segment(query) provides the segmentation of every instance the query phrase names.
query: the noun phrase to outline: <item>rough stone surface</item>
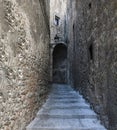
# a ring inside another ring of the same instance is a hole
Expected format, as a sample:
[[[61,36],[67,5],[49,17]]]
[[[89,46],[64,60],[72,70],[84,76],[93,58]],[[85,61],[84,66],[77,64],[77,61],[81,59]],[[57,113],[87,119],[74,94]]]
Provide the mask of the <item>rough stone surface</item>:
[[[90,0],[85,1],[81,0],[76,0],[72,1],[69,1],[68,4],[68,25],[67,23],[68,31],[68,45],[69,43],[68,52],[70,70],[70,76],[71,82],[75,87],[77,89],[88,99],[97,113],[100,114],[100,117],[107,128],[111,130],[116,130],[117,128],[117,72],[117,1],[115,0],[96,0],[98,1]]]
[[[42,103],[48,90],[47,86],[49,77],[48,66],[49,68],[49,31],[48,27],[49,19],[48,20],[49,15],[45,9],[48,1],[42,0],[44,1],[34,0],[0,0],[0,130],[24,130],[26,125],[33,119],[36,112],[39,107]],[[48,11],[49,7],[48,5],[47,9]]]
[[[53,84],[53,85],[48,98],[46,102],[41,109],[37,114],[37,116],[31,123],[27,128],[27,130],[106,130],[100,123],[100,122],[97,118],[96,113],[92,110],[91,109],[88,103],[84,100],[82,96],[75,91],[69,86],[67,85]]]

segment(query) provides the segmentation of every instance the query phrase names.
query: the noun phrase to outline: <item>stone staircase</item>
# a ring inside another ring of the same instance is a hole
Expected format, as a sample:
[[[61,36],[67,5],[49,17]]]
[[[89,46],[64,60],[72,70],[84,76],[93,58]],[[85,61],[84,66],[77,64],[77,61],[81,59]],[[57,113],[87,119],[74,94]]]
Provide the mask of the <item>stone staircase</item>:
[[[101,125],[99,119],[98,121],[97,116],[95,112],[91,109],[89,104],[87,103],[86,102],[80,94],[72,89],[70,86],[66,85],[53,84],[52,89],[50,93],[46,102],[41,109],[37,114],[36,118],[27,126],[27,130],[106,130],[104,126]]]

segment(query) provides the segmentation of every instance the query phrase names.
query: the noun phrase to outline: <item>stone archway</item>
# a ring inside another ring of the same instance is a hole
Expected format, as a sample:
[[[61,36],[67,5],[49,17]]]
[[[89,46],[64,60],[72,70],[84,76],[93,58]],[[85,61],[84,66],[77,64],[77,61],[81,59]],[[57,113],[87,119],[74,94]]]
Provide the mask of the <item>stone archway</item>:
[[[63,84],[67,83],[67,49],[66,45],[63,44],[59,44],[55,46],[53,53],[53,82],[55,83],[59,83]]]

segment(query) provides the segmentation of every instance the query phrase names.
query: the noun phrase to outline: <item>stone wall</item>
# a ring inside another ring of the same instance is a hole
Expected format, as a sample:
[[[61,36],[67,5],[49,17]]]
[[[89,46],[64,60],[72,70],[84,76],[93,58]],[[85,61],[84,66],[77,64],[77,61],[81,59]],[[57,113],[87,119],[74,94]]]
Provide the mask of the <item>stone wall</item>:
[[[33,119],[38,109],[42,104],[48,91],[47,84],[48,86],[49,72],[49,33],[49,19],[45,16],[49,16],[49,11],[46,15],[46,5],[49,9],[49,5],[40,0],[0,0],[0,130],[25,130],[26,125]]]
[[[117,1],[115,0],[97,0],[99,1],[89,0],[85,1],[81,0],[74,0],[73,2],[69,1],[68,4],[68,25],[67,23],[68,29],[68,35],[69,53],[68,55],[69,59],[70,73],[71,79],[73,79],[71,83],[79,90],[92,105],[95,110],[100,116],[100,117],[105,125],[109,130],[113,130],[117,129],[117,21]]]

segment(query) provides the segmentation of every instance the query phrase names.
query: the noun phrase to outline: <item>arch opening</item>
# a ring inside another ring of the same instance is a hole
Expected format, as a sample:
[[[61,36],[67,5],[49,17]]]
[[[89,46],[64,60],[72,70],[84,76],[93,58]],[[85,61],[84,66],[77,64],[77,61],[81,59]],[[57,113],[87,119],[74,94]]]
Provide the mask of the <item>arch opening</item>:
[[[63,44],[59,44],[55,46],[53,53],[53,83],[55,83],[66,84],[67,82],[67,47]]]

